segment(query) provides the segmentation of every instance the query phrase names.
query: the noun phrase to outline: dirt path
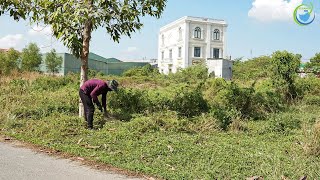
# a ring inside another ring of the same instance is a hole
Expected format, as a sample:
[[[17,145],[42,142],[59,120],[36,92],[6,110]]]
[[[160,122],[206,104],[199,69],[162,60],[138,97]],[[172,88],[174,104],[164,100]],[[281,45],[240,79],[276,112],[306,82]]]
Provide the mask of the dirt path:
[[[27,180],[44,180],[42,179],[51,180],[87,180],[85,179],[100,180],[139,180],[139,178],[129,177],[119,174],[115,172],[109,172],[93,169],[87,166],[81,165],[81,163],[77,161],[72,161],[68,159],[58,158],[23,147],[17,147],[15,144],[11,143],[0,142],[0,180],[10,179],[11,180],[18,180],[22,179]]]

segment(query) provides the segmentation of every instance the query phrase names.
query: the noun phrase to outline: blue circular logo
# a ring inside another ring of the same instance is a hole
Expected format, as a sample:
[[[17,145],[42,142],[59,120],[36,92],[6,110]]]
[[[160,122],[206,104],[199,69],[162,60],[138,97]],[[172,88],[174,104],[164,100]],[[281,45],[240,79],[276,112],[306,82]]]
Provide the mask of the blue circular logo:
[[[303,26],[311,24],[315,19],[315,14],[313,9],[313,5],[312,2],[309,6],[304,4],[301,5],[296,8],[294,12],[294,19],[297,24]]]

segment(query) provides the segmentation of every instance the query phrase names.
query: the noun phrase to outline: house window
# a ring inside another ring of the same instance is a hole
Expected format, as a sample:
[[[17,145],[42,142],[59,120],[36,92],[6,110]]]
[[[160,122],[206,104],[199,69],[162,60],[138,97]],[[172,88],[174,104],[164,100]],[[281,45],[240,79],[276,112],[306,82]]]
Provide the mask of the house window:
[[[220,40],[220,31],[221,30],[215,29],[213,33],[213,39],[216,40]]]
[[[169,52],[169,59],[172,60],[172,49],[170,49]]]
[[[164,35],[162,33],[162,46],[164,46]]]
[[[178,34],[179,32],[179,41],[182,40],[182,28],[180,26],[179,30]]]
[[[161,54],[161,59],[164,60],[164,51],[162,51]]]
[[[201,48],[199,47],[194,47],[194,57],[201,57]]]
[[[220,55],[220,49],[216,48],[215,48],[213,50],[213,58],[218,59],[219,59]]]
[[[201,39],[201,28],[200,27],[196,27],[194,31],[194,38],[197,38]]]
[[[178,49],[178,57],[181,58],[182,54],[182,48],[180,46]]]

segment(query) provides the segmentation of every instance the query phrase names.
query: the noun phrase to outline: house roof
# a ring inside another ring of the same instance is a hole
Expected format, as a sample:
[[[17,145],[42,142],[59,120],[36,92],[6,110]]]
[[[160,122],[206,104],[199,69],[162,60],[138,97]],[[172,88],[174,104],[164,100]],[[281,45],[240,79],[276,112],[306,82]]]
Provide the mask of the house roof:
[[[115,58],[108,58],[108,59],[98,55],[94,53],[89,53],[89,59],[90,59],[102,62],[109,63],[117,62],[121,62],[121,61]]]

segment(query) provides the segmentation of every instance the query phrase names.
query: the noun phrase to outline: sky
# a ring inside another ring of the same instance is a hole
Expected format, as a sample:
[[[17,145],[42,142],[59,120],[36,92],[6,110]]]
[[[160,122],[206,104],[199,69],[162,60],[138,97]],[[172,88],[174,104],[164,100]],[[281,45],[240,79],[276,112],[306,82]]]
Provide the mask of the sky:
[[[266,55],[270,55],[277,50],[286,50],[290,52],[302,55],[304,61],[306,61],[320,51],[320,14],[320,0],[212,0],[168,0],[166,7],[160,19],[149,17],[143,17],[142,21],[145,27],[133,34],[131,38],[123,36],[119,43],[113,42],[105,30],[101,28],[93,32],[91,43],[90,51],[107,58],[112,57],[127,61],[150,59],[157,58],[158,35],[161,27],[184,16],[189,16],[204,17],[224,20],[228,23],[227,36],[227,54],[233,58],[241,58],[246,59]],[[17,22],[8,16],[4,15],[0,17],[0,48],[8,48],[12,47],[18,50],[22,50],[25,46],[31,42],[37,43],[43,53],[47,52],[54,48],[60,53],[70,52],[60,41],[51,36],[51,30],[50,26],[42,27],[31,25],[26,21],[21,21]],[[312,2],[315,8],[316,18],[314,22],[306,26],[300,26],[294,22],[293,17],[294,8],[302,4],[307,4]]]

